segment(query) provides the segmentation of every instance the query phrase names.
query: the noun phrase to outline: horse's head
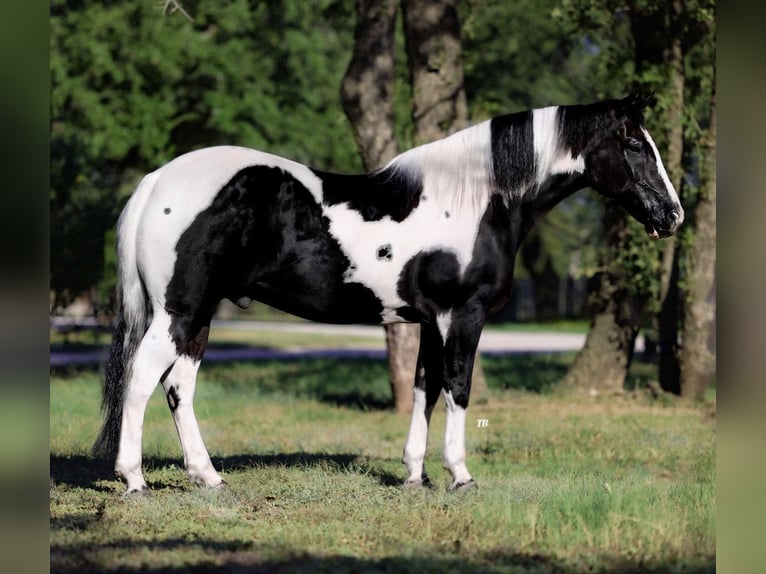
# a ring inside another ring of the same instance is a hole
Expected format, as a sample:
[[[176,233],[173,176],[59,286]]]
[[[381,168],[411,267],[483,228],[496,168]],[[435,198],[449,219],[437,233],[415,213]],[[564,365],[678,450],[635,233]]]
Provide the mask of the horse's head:
[[[616,127],[600,140],[585,158],[586,172],[591,187],[604,196],[614,198],[627,212],[644,225],[648,234],[653,238],[668,237],[675,233],[683,221],[684,212],[675,189],[669,179],[656,146],[649,133],[642,125],[643,110],[654,101],[653,96],[642,98],[632,94],[626,98],[617,102],[615,118]]]

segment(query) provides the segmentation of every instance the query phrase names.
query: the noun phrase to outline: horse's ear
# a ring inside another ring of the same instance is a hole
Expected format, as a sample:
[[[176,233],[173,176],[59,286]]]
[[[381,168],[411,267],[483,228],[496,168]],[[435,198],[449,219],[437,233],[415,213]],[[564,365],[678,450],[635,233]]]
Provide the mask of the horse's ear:
[[[620,112],[625,116],[637,122],[641,122],[643,118],[643,111],[648,107],[653,107],[657,102],[654,91],[648,95],[643,95],[638,91],[634,89],[630,94],[620,101]]]
[[[641,102],[641,109],[652,108],[657,104],[657,99],[655,95],[655,92],[651,92],[649,95],[645,96]]]

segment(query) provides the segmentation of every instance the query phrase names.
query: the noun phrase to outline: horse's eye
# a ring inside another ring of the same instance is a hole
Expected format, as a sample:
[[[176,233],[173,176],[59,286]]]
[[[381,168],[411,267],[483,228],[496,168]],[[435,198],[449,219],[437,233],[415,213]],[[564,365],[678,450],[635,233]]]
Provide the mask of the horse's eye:
[[[625,148],[632,152],[639,153],[643,152],[643,146],[642,142],[634,138],[628,138],[625,142]]]

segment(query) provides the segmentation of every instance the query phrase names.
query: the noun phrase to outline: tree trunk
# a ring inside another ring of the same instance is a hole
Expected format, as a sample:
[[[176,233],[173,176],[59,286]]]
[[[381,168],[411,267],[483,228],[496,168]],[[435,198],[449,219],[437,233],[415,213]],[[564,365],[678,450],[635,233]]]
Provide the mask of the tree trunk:
[[[355,140],[367,170],[378,168],[394,157],[399,152],[395,134],[393,103],[394,57],[394,35],[398,0],[357,0],[357,17],[353,55],[342,82],[341,93],[343,108],[354,130]]]
[[[424,143],[436,140],[468,126],[466,99],[463,78],[460,26],[457,10],[457,0],[403,0],[404,30],[413,96],[413,114],[416,144]]]
[[[352,58],[343,80],[341,93],[344,110],[354,130],[356,142],[366,169],[371,170],[382,166],[398,153],[398,145],[396,140],[393,104],[395,57],[395,28],[398,0],[358,0],[354,50]],[[419,339],[418,325],[397,324],[386,327],[386,339],[388,354],[389,376],[394,404],[397,412],[406,413],[412,410],[412,391]]]
[[[413,115],[416,143],[421,144],[437,140],[468,126],[467,106],[463,78],[461,33],[456,0],[402,0],[404,32],[413,97]],[[411,386],[417,359],[417,346],[407,347],[417,342],[416,334],[418,327],[411,325],[399,325],[392,328],[396,334],[387,335],[387,339],[400,336],[403,340],[396,345],[402,355],[394,357],[389,345],[389,363],[392,380],[406,377]],[[472,376],[472,398],[482,400],[487,399],[488,391],[480,357],[477,353]]]
[[[700,400],[715,375],[715,356],[710,347],[714,341],[716,305],[715,298],[716,230],[716,99],[714,76],[709,129],[703,145],[700,169],[700,183],[699,196],[694,213],[694,240],[687,250],[688,263],[686,279],[687,287],[683,303],[684,317],[682,345],[679,354],[681,394],[684,398]]]
[[[675,394],[680,394],[680,372],[678,358],[678,352],[680,295],[678,282],[680,250],[682,250],[674,236],[669,239],[663,250],[660,300],[662,304],[658,319],[659,359],[659,382],[662,389]],[[684,100],[684,85],[685,81],[682,40],[680,34],[674,34],[671,44],[663,52],[663,62],[669,73],[668,90],[665,95],[668,102],[664,122],[668,127],[668,137],[664,158],[664,162],[671,180],[680,195],[682,191],[684,139],[683,128]],[[670,9],[670,21],[679,21],[683,8],[681,0],[674,0]]]
[[[643,301],[629,296],[624,287],[631,279],[615,265],[627,230],[627,215],[607,208],[604,218],[606,239],[610,246],[603,264],[605,268],[596,290],[588,293],[595,316],[584,347],[580,352],[566,377],[566,382],[593,389],[595,385],[621,392],[632,356]],[[653,86],[663,91],[663,101],[669,104],[662,123],[669,126],[666,143],[665,164],[675,187],[680,191],[682,173],[684,88],[683,55],[679,15],[683,9],[682,0],[674,0],[671,6],[644,7],[634,6],[630,13],[632,33],[635,41],[635,63],[637,77],[642,78],[650,85],[656,83],[657,72],[667,70],[670,76],[663,78],[661,86]],[[660,288],[663,306],[655,323],[658,332],[661,380],[667,390],[678,384],[677,342],[678,336],[678,255],[675,241],[671,240],[665,245],[662,254],[662,271]],[[667,43],[667,27],[671,28],[671,43]]]
[[[590,280],[588,302],[589,312],[592,318],[584,347],[578,353],[564,380],[564,384],[587,390],[592,396],[621,393],[632,357],[639,324],[636,306],[626,287],[626,278],[620,274],[619,267],[614,265],[615,253],[623,242],[627,227],[627,214],[614,204],[608,203],[604,215],[606,240],[609,245],[604,269]]]
[[[424,2],[404,1],[403,6],[405,32],[414,97],[413,114],[418,144],[436,140],[467,125],[467,112],[460,55],[460,27],[454,2]],[[398,151],[394,127],[393,99],[394,61],[394,41],[397,0],[358,0],[354,52],[342,84],[341,94],[345,112],[354,129],[356,142],[367,170],[379,167],[395,156]],[[419,344],[419,325],[397,324],[386,326],[389,374],[396,412],[405,413],[412,411],[412,391]],[[486,389],[486,382],[478,360],[474,366],[476,391],[481,395]]]

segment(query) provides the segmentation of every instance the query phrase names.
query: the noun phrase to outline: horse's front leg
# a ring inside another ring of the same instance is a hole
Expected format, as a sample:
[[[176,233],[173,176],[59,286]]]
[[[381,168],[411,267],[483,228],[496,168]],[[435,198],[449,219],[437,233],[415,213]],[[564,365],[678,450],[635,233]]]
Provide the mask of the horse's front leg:
[[[431,325],[421,325],[420,345],[413,392],[413,407],[410,426],[404,449],[402,460],[408,470],[408,476],[405,481],[405,487],[432,486],[424,468],[424,459],[426,455],[429,425],[432,412],[439,395],[442,384],[443,344],[439,332]]]
[[[445,378],[443,389],[446,406],[445,435],[442,457],[443,465],[451,474],[452,480],[448,490],[463,490],[476,485],[466,466],[465,428],[472,378],[473,365],[484,318],[483,312],[479,308],[455,311],[449,327],[446,333],[444,370]]]
[[[445,436],[442,459],[444,467],[451,473],[452,481],[448,490],[460,490],[475,486],[475,482],[468,470],[466,464],[465,432],[467,400],[463,401],[461,394],[457,400],[452,391],[444,391],[446,407]]]

